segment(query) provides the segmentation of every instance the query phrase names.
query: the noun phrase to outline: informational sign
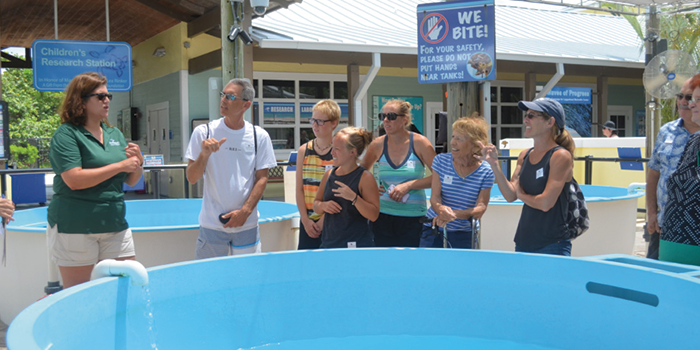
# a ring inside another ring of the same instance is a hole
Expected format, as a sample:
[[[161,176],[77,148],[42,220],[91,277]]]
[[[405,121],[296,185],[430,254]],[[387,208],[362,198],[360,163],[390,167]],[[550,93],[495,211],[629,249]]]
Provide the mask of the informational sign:
[[[128,43],[120,42],[73,41],[61,40],[46,40],[42,39],[34,41],[32,48],[34,56],[32,64],[34,79],[34,87],[40,91],[63,91],[72,79],[79,74],[87,72],[98,72],[107,78],[108,91],[113,92],[126,92],[132,89],[132,60],[131,47]]]
[[[441,83],[488,80],[494,80],[496,76],[495,31],[494,0],[461,0],[455,1],[423,4],[417,5],[418,71],[418,77],[419,83]]]
[[[9,159],[10,155],[9,144],[9,113],[8,106],[7,102],[0,100],[0,160],[5,160]]]
[[[568,87],[553,87],[546,97],[559,101],[563,106],[566,116],[566,126],[570,133],[575,137],[589,137],[593,134],[591,133],[592,111],[592,91],[590,88]]]
[[[592,90],[589,88],[567,87],[553,87],[549,93],[545,96],[548,98],[554,99],[558,101],[562,104],[592,104]]]
[[[374,129],[378,127],[381,122],[378,118],[378,114],[380,113],[382,108],[389,100],[396,99],[408,102],[412,105],[411,111],[413,124],[417,127],[420,132],[423,133],[424,118],[423,97],[387,96],[373,96],[373,112],[371,120],[373,125],[370,126]]]
[[[263,118],[264,124],[295,124],[295,103],[278,103],[268,102],[264,103],[263,112]]]
[[[163,155],[159,154],[157,155],[144,155],[144,166],[160,166],[164,165],[164,159]]]

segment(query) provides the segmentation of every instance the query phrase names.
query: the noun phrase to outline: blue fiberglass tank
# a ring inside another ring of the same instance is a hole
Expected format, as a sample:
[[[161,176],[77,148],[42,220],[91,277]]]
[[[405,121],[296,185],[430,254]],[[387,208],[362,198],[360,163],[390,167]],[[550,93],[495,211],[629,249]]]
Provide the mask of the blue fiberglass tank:
[[[128,277],[106,277],[48,296],[23,311],[11,324],[8,335],[9,349],[187,349],[467,349],[684,349],[697,347],[700,330],[696,323],[700,316],[700,267],[664,263],[622,255],[582,258],[573,258],[505,252],[463,250],[378,248],[287,252],[220,258],[149,268],[149,285],[133,286]]]

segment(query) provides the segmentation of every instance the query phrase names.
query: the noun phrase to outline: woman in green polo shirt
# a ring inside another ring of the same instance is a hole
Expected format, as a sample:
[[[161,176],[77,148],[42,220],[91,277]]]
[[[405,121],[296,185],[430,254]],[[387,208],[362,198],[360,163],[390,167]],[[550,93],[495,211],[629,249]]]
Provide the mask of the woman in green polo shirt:
[[[135,253],[132,235],[125,218],[125,205],[123,197],[122,182],[134,186],[142,175],[143,158],[138,145],[127,142],[121,132],[107,123],[110,102],[113,96],[108,93],[106,77],[96,73],[84,73],[75,77],[68,85],[65,98],[59,112],[62,123],[53,135],[49,156],[55,176],[53,187],[55,193],[48,209],[48,234],[52,259],[59,267],[65,288],[89,281],[94,264],[103,259],[135,260]]]

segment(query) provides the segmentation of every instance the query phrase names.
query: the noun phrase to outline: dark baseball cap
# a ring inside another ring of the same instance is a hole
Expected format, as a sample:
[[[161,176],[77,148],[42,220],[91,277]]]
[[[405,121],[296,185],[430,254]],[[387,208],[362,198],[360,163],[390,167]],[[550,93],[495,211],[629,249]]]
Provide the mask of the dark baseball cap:
[[[519,109],[524,110],[522,111],[532,110],[545,113],[555,118],[555,120],[560,129],[563,130],[566,124],[565,119],[565,112],[562,105],[557,101],[552,99],[546,98],[541,98],[533,101],[520,101],[518,104]]]

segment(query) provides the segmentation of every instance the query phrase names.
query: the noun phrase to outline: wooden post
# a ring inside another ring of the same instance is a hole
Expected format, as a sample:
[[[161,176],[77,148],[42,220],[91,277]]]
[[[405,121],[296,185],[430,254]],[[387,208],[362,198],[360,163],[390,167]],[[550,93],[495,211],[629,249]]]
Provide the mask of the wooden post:
[[[455,83],[447,83],[447,116],[448,122],[447,139],[449,140],[452,134],[452,124],[458,119],[464,116],[469,116],[474,112],[480,110],[478,84],[477,82],[459,82]],[[449,151],[449,141],[447,150]]]
[[[228,40],[228,34],[234,20],[230,0],[221,0],[221,52],[222,56],[221,63],[222,84],[225,84],[232,79],[235,78],[235,60],[236,50],[234,43]]]
[[[355,126],[355,109],[356,107],[354,101],[356,95],[360,85],[360,81],[359,66],[355,63],[347,65],[347,69],[348,109],[348,126]]]

